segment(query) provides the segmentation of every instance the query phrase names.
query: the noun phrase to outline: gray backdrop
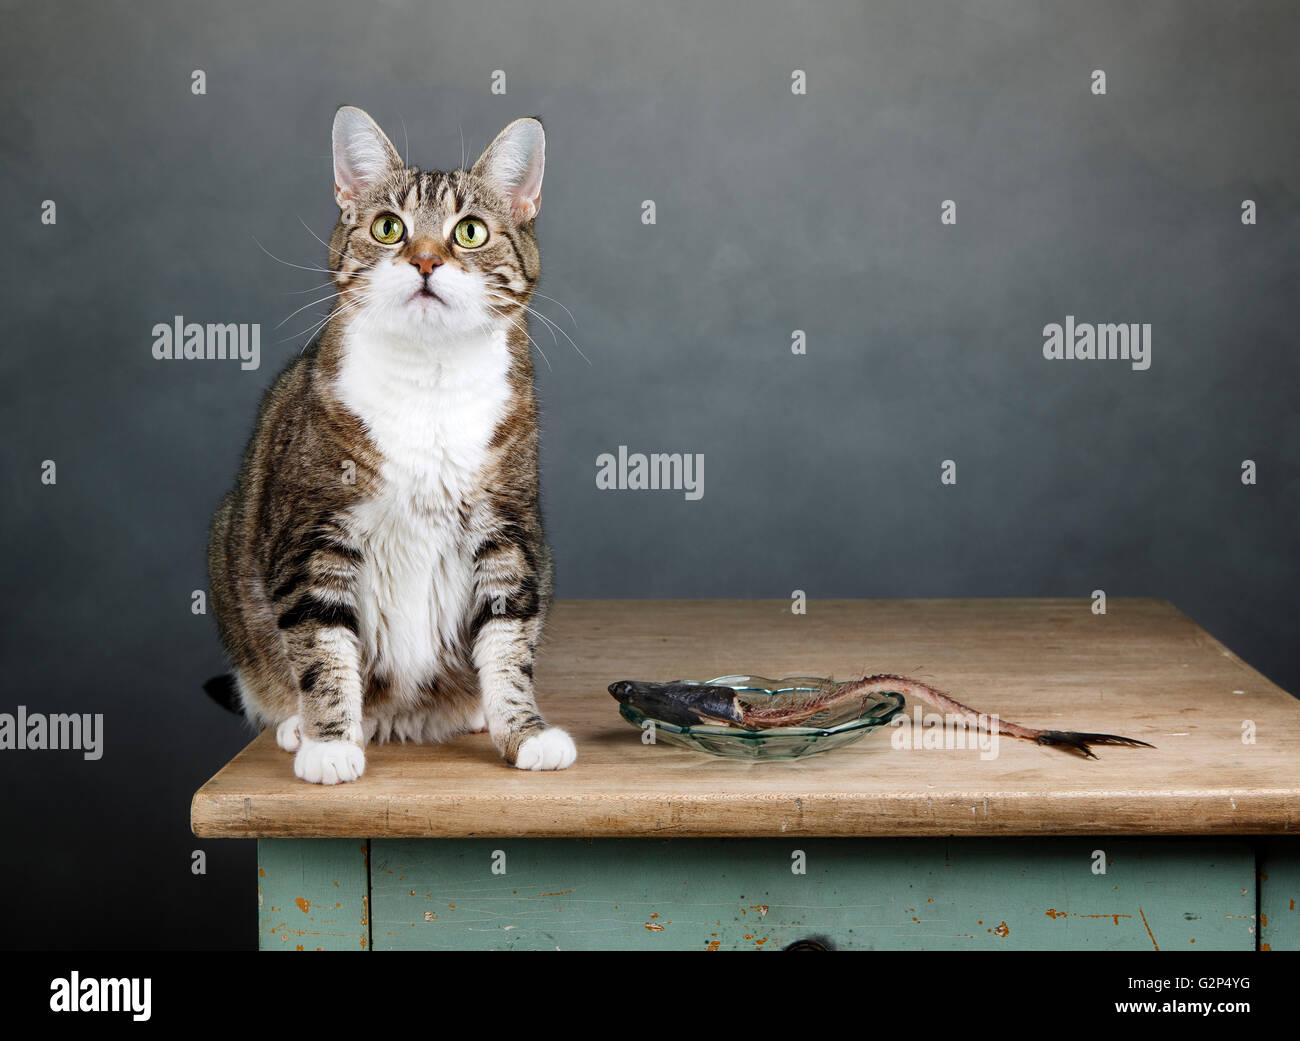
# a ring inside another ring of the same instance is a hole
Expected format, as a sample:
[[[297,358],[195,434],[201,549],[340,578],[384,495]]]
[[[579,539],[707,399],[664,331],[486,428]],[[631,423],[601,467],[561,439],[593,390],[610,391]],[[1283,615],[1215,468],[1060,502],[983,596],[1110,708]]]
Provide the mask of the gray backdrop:
[[[26,896],[7,916],[4,945],[248,946],[254,940],[253,843],[198,842],[187,831],[190,795],[249,735],[198,690],[223,664],[210,617],[191,614],[191,590],[205,588],[205,526],[233,476],[261,391],[307,338],[311,286],[332,224],[329,124],[338,103],[365,106],[417,164],[443,168],[479,151],[511,118],[540,113],[548,130],[548,160],[539,229],[544,269],[540,306],[583,350],[537,326],[546,512],[562,596],[1031,596],[1167,596],[1273,679],[1295,691],[1297,432],[1294,404],[1297,229],[1297,12],[1289,3],[790,3],[492,2],[322,5],[260,1],[187,6],[160,3],[2,3],[3,163],[5,597],[3,710],[105,712],[106,756],[94,763],[72,752],[1,752],[4,892]],[[1153,366],[1043,360],[1041,328],[1070,314],[1082,321],[1152,323]],[[263,366],[153,360],[151,328],[180,314],[190,321],[261,323]],[[596,490],[596,456],[618,448],[705,455],[705,495]],[[189,874],[192,849],[208,850],[208,876]],[[958,462],[958,484],[939,484],[942,460]],[[1242,226],[1241,200],[1256,200],[1259,224]],[[957,225],[940,224],[942,200],[957,202]],[[1245,458],[1257,461],[1259,484],[1241,485]],[[807,71],[808,94],[791,93],[792,70]],[[807,332],[807,355],[790,353],[793,329]],[[1106,96],[1089,91],[1094,68],[1107,73]],[[57,485],[40,483],[45,459],[57,462]],[[191,93],[192,70],[206,72],[207,95]],[[642,201],[656,201],[657,224],[642,224]],[[57,202],[57,224],[40,222],[45,199]],[[489,90],[496,69],[508,75],[504,97]]]

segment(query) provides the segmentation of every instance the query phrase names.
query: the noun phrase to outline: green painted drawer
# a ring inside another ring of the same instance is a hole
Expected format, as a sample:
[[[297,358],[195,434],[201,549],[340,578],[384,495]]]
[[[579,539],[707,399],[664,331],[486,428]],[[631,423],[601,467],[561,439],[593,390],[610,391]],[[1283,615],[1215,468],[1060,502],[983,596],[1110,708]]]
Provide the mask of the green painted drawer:
[[[601,949],[771,950],[814,937],[837,949],[1073,949],[1252,950],[1255,946],[1255,854],[1248,842],[1231,840],[902,840],[422,840],[376,840],[371,843],[371,936],[374,949]],[[1104,859],[1105,874],[1093,870]]]
[[[258,892],[259,946],[261,950],[366,950],[370,946],[368,841],[363,839],[294,839],[290,840],[258,840]]]
[[[1261,927],[1260,931],[1261,949],[1275,951],[1300,951],[1300,840],[1292,838],[1270,838],[1261,840],[1258,853]]]

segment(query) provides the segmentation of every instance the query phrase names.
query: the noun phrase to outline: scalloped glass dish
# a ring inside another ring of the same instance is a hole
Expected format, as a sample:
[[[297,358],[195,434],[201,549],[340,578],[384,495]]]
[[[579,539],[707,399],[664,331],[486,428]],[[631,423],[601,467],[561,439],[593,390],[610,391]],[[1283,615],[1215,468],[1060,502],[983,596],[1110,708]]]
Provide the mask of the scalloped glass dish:
[[[626,704],[619,704],[620,715],[639,730],[647,721],[654,722],[656,740],[727,758],[757,760],[791,759],[830,751],[860,739],[889,723],[906,705],[901,693],[871,694],[812,716],[804,725],[753,730],[723,725],[701,724],[682,726],[655,719]],[[757,707],[777,699],[815,695],[841,685],[821,677],[786,677],[780,679],[734,674],[703,681],[687,680],[683,683],[729,686],[736,691],[742,703]]]

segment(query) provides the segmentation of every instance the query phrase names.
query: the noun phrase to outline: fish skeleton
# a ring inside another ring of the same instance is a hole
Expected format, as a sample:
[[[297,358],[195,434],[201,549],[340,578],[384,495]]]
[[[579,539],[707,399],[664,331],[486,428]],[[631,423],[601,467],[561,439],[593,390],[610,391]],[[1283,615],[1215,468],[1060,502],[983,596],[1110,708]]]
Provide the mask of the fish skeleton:
[[[618,681],[609,685],[608,690],[618,701],[664,722],[685,726],[707,723],[753,730],[802,725],[819,713],[880,694],[898,693],[967,720],[986,733],[996,727],[998,733],[1043,745],[1059,747],[1095,759],[1091,745],[1102,745],[1155,748],[1147,742],[1111,734],[1037,729],[992,718],[959,702],[943,692],[908,677],[891,674],[878,674],[851,681],[829,684],[815,691],[764,699],[763,703],[746,702],[733,687],[682,682]]]

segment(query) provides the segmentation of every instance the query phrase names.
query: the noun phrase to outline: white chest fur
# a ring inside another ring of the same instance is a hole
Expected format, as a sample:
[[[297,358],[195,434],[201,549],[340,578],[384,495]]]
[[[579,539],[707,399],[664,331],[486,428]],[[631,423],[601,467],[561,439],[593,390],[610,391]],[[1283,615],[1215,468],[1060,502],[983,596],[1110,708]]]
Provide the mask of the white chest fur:
[[[455,645],[463,618],[472,606],[472,558],[460,524],[460,505],[478,482],[490,439],[509,400],[508,370],[510,359],[504,333],[495,332],[472,338],[424,342],[362,334],[350,334],[336,389],[339,399],[362,420],[383,459],[381,493],[353,509],[353,521],[366,550],[358,591],[358,615],[364,652],[376,670],[392,679],[392,694],[400,699],[412,698],[419,683],[437,676],[448,649]]]

